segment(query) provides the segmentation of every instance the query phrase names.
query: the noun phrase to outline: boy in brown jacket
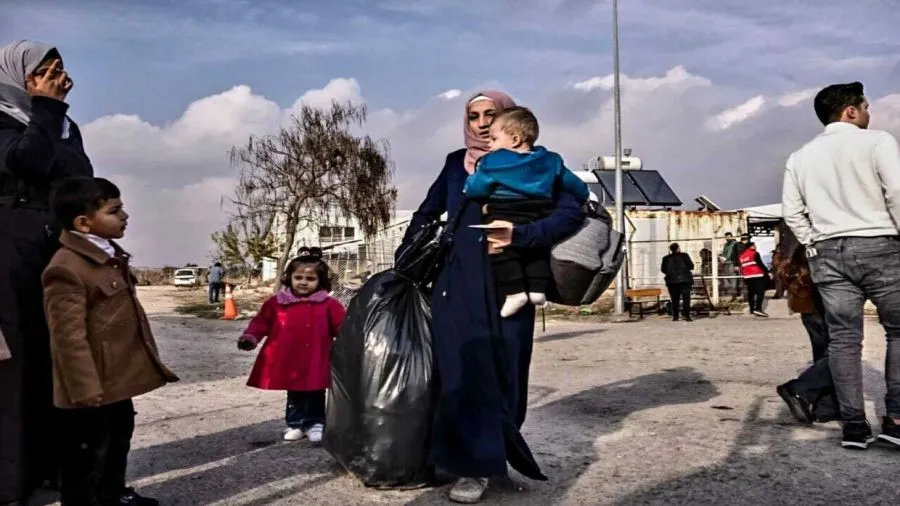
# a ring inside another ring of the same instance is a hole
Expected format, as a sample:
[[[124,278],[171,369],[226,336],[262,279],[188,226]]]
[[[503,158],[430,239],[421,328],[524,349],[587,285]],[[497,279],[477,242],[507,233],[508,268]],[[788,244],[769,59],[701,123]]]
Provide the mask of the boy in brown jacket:
[[[780,263],[777,274],[782,280],[789,295],[789,306],[792,311],[801,314],[802,323],[809,337],[812,347],[813,365],[800,374],[797,378],[777,387],[776,391],[786,404],[795,418],[802,423],[825,422],[839,419],[836,396],[828,360],[829,331],[824,319],[824,308],[819,294],[811,278],[805,248],[798,244],[788,261]]]
[[[157,505],[157,500],[141,497],[125,485],[127,459],[134,427],[133,398],[179,379],[161,363],[147,318],[136,296],[134,280],[129,269],[129,255],[111,240],[124,237],[128,216],[123,209],[119,188],[102,178],[76,178],[63,181],[55,189],[52,199],[53,212],[64,229],[60,238],[62,248],[56,253],[43,275],[45,307],[50,331],[55,404],[59,409],[64,433],[62,437],[60,479],[61,501],[64,506]]]

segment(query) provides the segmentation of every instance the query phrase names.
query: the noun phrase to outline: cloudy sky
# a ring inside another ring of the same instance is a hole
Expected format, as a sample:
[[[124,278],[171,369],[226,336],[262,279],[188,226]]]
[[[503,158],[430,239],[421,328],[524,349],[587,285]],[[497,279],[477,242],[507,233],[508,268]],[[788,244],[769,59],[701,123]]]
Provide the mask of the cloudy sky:
[[[0,2],[0,32],[7,41],[26,38],[57,44],[77,85],[70,97],[71,114],[81,126],[98,174],[118,181],[133,217],[126,243],[143,266],[208,261],[210,233],[223,225],[222,196],[230,193],[236,173],[225,155],[231,146],[276,129],[299,103],[327,103],[334,98],[366,103],[371,111],[367,131],[391,142],[402,209],[415,207],[449,151],[461,147],[463,97],[482,87],[500,87],[537,112],[542,124],[542,143],[561,154],[576,169],[593,156],[612,152],[611,55],[610,1],[604,0],[351,0],[311,1],[265,0],[129,1],[97,0]],[[873,126],[900,134],[900,40],[895,36],[897,13],[887,0],[792,0],[621,0],[620,15],[624,142],[649,168],[659,169],[685,203],[703,193],[724,207],[736,207],[778,202],[783,159],[797,146],[819,131],[810,102],[816,89],[833,82],[864,81],[872,104]]]

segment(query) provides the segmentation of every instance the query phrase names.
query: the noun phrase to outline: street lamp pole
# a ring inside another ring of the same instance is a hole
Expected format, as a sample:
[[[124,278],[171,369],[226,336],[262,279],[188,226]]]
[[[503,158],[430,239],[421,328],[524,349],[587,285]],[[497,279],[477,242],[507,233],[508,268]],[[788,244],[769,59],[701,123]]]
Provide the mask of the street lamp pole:
[[[613,63],[614,85],[613,93],[614,99],[614,120],[615,180],[615,196],[614,194],[617,227],[621,233],[626,234],[624,211],[623,194],[622,149],[621,124],[620,80],[619,61],[618,6],[617,0],[612,0],[613,38]],[[625,265],[618,272],[616,277],[615,308],[616,314],[623,315],[625,310]]]

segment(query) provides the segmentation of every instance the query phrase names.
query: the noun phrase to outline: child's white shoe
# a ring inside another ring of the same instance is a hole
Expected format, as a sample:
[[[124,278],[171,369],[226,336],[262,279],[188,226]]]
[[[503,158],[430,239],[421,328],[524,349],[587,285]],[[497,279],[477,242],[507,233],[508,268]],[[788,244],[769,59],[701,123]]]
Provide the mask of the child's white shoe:
[[[302,429],[289,427],[284,430],[283,435],[283,440],[288,441],[296,441],[301,440],[304,436]]]
[[[514,314],[524,307],[528,303],[529,299],[527,294],[525,292],[507,296],[501,310],[501,317],[508,317]]]
[[[315,443],[321,442],[323,438],[324,426],[321,424],[316,424],[311,427],[307,432],[307,436],[310,442]]]
[[[528,293],[528,297],[531,303],[537,306],[541,306],[545,304],[547,300],[546,294],[542,293]]]

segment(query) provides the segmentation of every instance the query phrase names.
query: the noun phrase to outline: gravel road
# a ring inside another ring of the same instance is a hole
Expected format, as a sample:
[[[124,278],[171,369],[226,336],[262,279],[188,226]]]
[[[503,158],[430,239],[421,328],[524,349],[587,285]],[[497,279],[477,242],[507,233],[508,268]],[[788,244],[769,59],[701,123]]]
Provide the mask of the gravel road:
[[[808,427],[796,425],[774,391],[776,385],[796,374],[810,359],[809,345],[798,318],[756,320],[745,316],[721,316],[688,324],[653,318],[625,324],[550,322],[546,332],[537,332],[531,380],[530,413],[523,432],[551,481],[536,484],[517,476],[492,485],[483,504],[533,505],[744,504],[887,504],[896,502],[898,490],[893,474],[900,451],[878,445],[862,453],[840,449],[837,423]],[[130,480],[143,494],[157,497],[166,505],[248,505],[281,504],[351,505],[388,504],[423,505],[447,504],[445,488],[403,492],[378,492],[365,489],[339,469],[325,451],[306,442],[282,443],[283,393],[262,392],[243,386],[255,355],[236,350],[235,341],[245,323],[197,319],[173,314],[176,299],[172,289],[154,288],[141,290],[141,298],[150,314],[163,358],[184,380],[137,399],[138,423],[131,456]],[[882,413],[884,336],[876,321],[867,322],[866,375],[870,421]]]

